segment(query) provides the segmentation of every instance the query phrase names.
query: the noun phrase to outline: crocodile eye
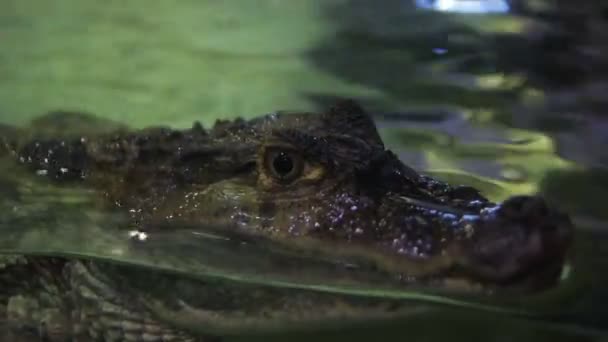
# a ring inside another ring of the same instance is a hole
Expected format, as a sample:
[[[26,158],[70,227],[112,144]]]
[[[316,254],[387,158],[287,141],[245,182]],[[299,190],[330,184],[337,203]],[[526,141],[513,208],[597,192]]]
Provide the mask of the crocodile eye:
[[[283,149],[272,149],[274,150],[267,151],[264,162],[266,168],[272,176],[274,178],[282,182],[290,182],[296,179],[302,175],[304,163],[301,156],[297,152]]]

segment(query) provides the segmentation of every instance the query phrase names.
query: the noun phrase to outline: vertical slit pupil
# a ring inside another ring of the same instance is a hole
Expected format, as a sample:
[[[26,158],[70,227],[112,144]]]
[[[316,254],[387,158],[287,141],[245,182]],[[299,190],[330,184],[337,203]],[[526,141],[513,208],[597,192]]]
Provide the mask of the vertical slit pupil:
[[[286,153],[285,152],[281,152],[274,158],[273,162],[273,166],[276,172],[280,175],[286,175],[288,174],[293,170],[294,166],[292,158]]]

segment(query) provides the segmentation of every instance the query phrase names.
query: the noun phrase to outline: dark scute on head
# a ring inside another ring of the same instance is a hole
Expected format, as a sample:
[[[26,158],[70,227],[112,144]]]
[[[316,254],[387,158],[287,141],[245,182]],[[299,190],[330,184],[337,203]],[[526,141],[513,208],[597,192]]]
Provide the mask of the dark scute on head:
[[[247,121],[240,117],[233,120],[218,119],[210,131],[211,135],[217,138],[227,137],[228,136],[238,134],[245,129],[249,127]]]
[[[196,121],[192,123],[191,132],[194,134],[204,135],[202,136],[207,135],[207,132],[203,126],[200,121]]]
[[[308,130],[294,129],[277,129],[273,131],[273,135],[282,140],[291,144],[304,153],[307,158],[321,163],[331,168],[338,169],[343,172],[362,170],[369,168],[372,162],[385,153],[384,146],[373,120],[363,109],[359,104],[352,100],[341,100],[322,114],[322,128],[316,128]]]
[[[388,192],[399,192],[417,190],[417,185],[420,180],[420,174],[413,169],[402,163],[399,159],[392,151],[387,150],[382,153],[378,153],[369,160],[366,168],[357,170],[356,174],[358,181],[357,183],[369,190],[372,190],[381,196]]]
[[[344,99],[339,101],[322,114],[322,120],[326,133],[319,137],[315,140],[317,144],[322,144],[323,159],[327,160],[330,166],[346,171],[350,170],[354,171],[366,169],[370,167],[370,163],[384,153],[384,146],[373,120],[358,103],[350,99]]]
[[[384,149],[381,145],[374,144],[360,138],[352,136],[337,135],[335,136],[328,136],[325,140],[327,145],[326,152],[332,164],[336,167],[345,167],[356,171],[368,169],[373,161],[377,159],[380,155],[384,153]]]
[[[377,130],[375,123],[370,115],[355,101],[351,99],[342,99],[324,113],[324,122],[326,127],[330,127],[335,130],[349,135],[358,137],[366,140],[370,143],[384,146],[381,138]]]

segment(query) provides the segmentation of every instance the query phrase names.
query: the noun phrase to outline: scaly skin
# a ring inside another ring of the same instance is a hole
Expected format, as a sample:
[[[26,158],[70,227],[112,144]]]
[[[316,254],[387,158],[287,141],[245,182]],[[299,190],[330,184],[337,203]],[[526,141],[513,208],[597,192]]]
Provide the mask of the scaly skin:
[[[555,283],[570,243],[572,228],[569,218],[535,196],[516,196],[500,204],[491,203],[472,187],[452,186],[423,175],[404,165],[393,153],[385,149],[371,118],[353,101],[344,101],[323,113],[278,113],[251,120],[219,121],[208,131],[197,124],[186,130],[160,128],[132,131],[118,126],[114,133],[90,134],[85,130],[76,135],[17,133],[5,134],[0,149],[12,154],[25,167],[59,183],[81,183],[101,192],[105,206],[119,206],[131,215],[132,225],[149,232],[179,223],[212,225],[304,248],[312,246],[328,253],[338,250],[367,258],[403,279],[440,284],[454,278],[491,289],[517,287],[527,291],[543,289]],[[386,311],[384,306],[332,296],[308,293],[296,296],[277,290],[226,288],[217,301],[203,295],[216,290],[211,285],[201,285],[200,297],[157,291],[145,298],[136,289],[137,278],[107,265],[77,260],[8,256],[0,282],[8,319],[55,341],[74,336],[107,341],[137,341],[145,335],[151,341],[196,340],[193,333],[166,320],[149,306],[153,301],[169,312],[184,302],[195,314],[189,315],[206,322],[201,313],[246,297],[249,290],[266,298],[263,303],[244,308],[242,303],[220,315],[238,325],[239,317],[257,316],[290,315],[305,319]],[[72,114],[53,114],[47,123],[67,120]]]

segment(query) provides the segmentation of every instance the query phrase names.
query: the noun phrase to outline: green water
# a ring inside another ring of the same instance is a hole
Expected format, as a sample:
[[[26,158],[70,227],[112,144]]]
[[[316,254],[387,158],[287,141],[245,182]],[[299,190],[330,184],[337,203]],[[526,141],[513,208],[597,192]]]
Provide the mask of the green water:
[[[301,332],[289,339],[362,340],[377,338],[424,341],[455,340],[548,340],[569,341],[605,339],[608,295],[604,292],[608,251],[605,246],[608,214],[604,198],[608,195],[608,153],[604,151],[608,120],[603,110],[601,62],[583,58],[561,41],[548,47],[533,40],[538,33],[570,29],[566,24],[519,15],[456,15],[415,10],[407,1],[317,0],[164,1],[160,0],[102,1],[56,0],[3,0],[0,12],[0,123],[23,125],[53,109],[85,111],[135,127],[154,125],[189,126],[196,119],[209,126],[216,118],[251,117],[281,109],[320,110],[337,97],[354,97],[375,114],[384,140],[405,162],[454,182],[472,184],[496,201],[515,193],[541,193],[573,214],[578,230],[576,268],[581,298],[570,308],[576,314],[563,324],[551,325],[456,309],[414,311],[409,319],[337,329],[320,333]],[[605,52],[597,31],[581,33],[580,44]],[[598,71],[591,75],[583,73],[589,66]]]

